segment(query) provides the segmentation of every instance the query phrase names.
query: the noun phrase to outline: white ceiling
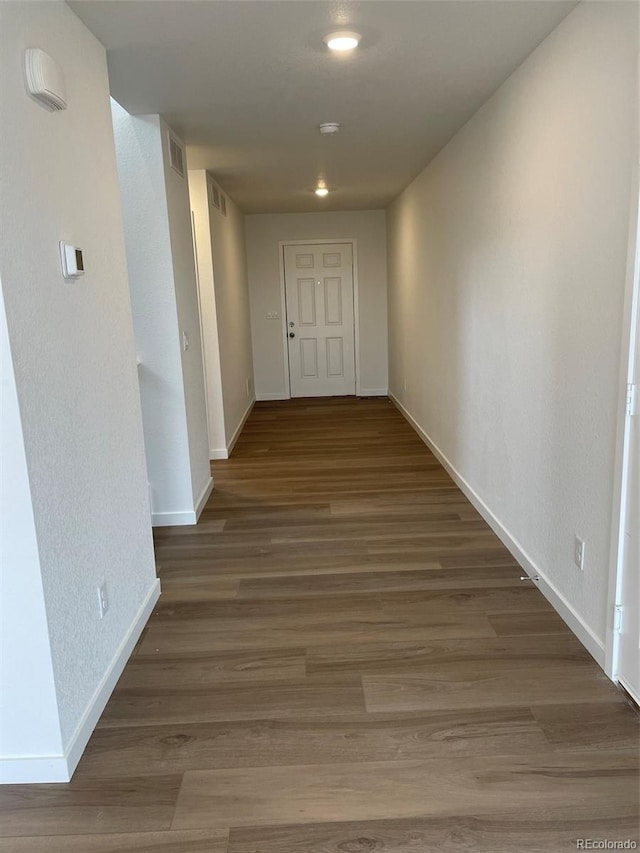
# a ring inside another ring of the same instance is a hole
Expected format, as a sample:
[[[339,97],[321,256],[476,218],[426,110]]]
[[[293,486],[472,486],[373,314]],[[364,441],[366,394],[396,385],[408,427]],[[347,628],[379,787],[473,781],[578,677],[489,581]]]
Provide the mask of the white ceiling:
[[[304,211],[381,208],[395,197],[524,59],[576,5],[576,0],[373,0],[363,2],[308,0],[75,0],[69,4],[107,48],[112,95],[132,114],[161,113],[186,141],[189,168],[208,168],[245,212]],[[333,29],[354,29],[363,35],[360,47],[349,56],[330,53],[321,37]],[[320,137],[316,126],[323,121],[341,121],[343,131],[335,138]],[[334,191],[320,201],[311,191],[321,176]]]

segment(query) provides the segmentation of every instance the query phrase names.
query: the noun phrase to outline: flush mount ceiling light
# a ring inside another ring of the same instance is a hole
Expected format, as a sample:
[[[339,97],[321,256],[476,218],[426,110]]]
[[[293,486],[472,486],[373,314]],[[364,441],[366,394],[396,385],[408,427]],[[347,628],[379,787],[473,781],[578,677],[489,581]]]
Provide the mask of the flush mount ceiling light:
[[[337,134],[340,130],[341,125],[337,122],[324,122],[319,125],[319,130],[320,134],[325,135],[333,135]]]
[[[341,52],[352,50],[357,47],[361,38],[360,34],[349,31],[332,32],[325,36],[323,40],[331,50]]]
[[[324,197],[328,195],[329,191],[328,187],[322,186],[318,186],[315,190],[315,194],[319,196],[320,197]]]

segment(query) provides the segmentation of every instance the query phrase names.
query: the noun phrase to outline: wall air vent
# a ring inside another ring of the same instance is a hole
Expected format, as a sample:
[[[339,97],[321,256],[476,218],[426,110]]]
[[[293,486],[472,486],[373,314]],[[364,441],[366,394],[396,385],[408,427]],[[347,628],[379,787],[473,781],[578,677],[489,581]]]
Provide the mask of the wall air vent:
[[[212,176],[207,171],[207,189],[209,206],[219,210],[222,214],[226,216],[226,198],[215,182]]]
[[[61,67],[54,59],[42,50],[35,48],[30,48],[25,51],[25,75],[29,93],[50,111],[65,110],[67,106],[64,75]]]
[[[185,174],[184,169],[184,151],[182,146],[178,140],[174,137],[172,133],[169,133],[169,154],[171,167],[183,178]]]
[[[207,183],[207,187],[208,201],[210,207],[219,208],[219,192],[215,184],[211,175],[207,171],[206,179]]]

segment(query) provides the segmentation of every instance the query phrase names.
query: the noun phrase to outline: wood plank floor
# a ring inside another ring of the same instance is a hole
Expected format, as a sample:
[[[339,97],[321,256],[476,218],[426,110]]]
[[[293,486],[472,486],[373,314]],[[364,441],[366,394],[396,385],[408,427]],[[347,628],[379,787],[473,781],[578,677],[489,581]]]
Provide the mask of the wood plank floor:
[[[531,583],[518,580],[522,571],[389,401],[345,398],[257,404],[229,461],[212,463],[216,488],[197,527],[156,530],[156,549],[163,594],[69,785],[9,786],[0,791],[0,852],[5,853],[402,853],[548,853],[575,850],[577,838],[639,841],[638,718]]]

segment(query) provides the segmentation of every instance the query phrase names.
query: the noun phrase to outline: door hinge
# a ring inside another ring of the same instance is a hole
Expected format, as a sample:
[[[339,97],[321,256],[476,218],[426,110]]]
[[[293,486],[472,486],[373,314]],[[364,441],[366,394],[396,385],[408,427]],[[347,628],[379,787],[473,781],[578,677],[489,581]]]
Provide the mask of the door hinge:
[[[638,387],[636,383],[628,383],[627,386],[626,412],[628,416],[633,416],[637,414],[637,400],[638,396],[637,389]]]
[[[623,605],[616,605],[614,609],[614,633],[619,633],[622,631],[623,611]]]

